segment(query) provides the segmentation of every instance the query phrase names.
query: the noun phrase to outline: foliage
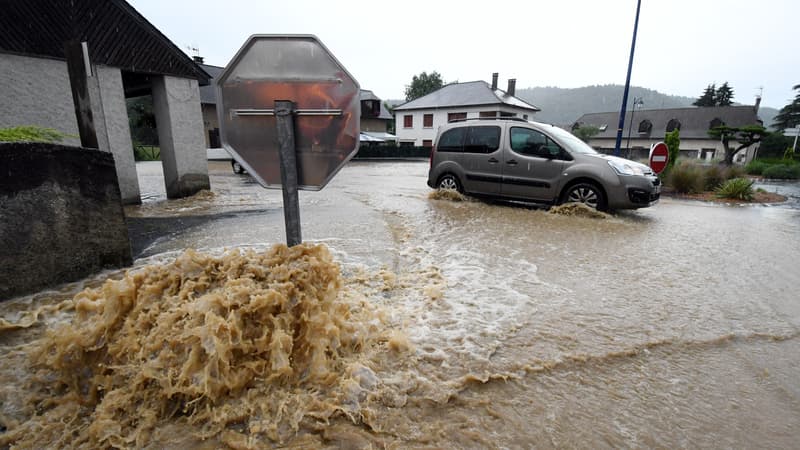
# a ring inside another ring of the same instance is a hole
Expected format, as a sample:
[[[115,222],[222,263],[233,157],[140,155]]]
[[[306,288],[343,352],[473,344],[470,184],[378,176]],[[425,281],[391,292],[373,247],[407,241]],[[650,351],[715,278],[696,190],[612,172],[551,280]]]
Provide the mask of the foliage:
[[[582,125],[572,131],[572,134],[580,139],[585,142],[588,142],[591,138],[600,133],[600,129],[598,127],[591,125]]]
[[[669,159],[667,166],[665,170],[668,172],[673,168],[677,160],[679,155],[680,139],[680,129],[676,129],[671,132],[666,132],[664,141],[668,148]]]
[[[160,147],[156,146],[138,145],[134,144],[134,159],[137,161],[156,161],[160,160]]]
[[[733,89],[729,85],[727,81],[716,90],[714,98],[714,102],[716,106],[730,106],[733,102],[734,93]]]
[[[62,142],[65,138],[74,137],[73,135],[66,134],[52,128],[40,127],[38,126],[28,125],[26,126],[19,126],[10,128],[0,129],[0,142],[42,142],[51,143]]]
[[[406,101],[410,101],[428,94],[441,88],[444,84],[440,74],[434,71],[429,74],[425,72],[413,76],[411,84],[406,86],[405,93]]]
[[[761,175],[765,169],[772,165],[762,160],[753,160],[745,166],[745,172],[749,175]]]
[[[726,106],[732,105],[734,96],[734,92],[727,81],[718,88],[713,84],[708,85],[704,92],[693,104],[694,106],[703,107]]]
[[[715,93],[716,91],[715,84],[711,84],[707,86],[704,92],[693,104],[694,106],[703,107],[708,107],[715,106]]]
[[[716,189],[715,190],[716,197],[749,201],[753,199],[754,194],[753,185],[753,181],[742,178],[735,178],[727,181]]]
[[[159,146],[155,115],[153,109],[152,96],[148,95],[127,99],[126,103],[132,140],[140,145],[155,146]]]
[[[703,176],[703,185],[705,191],[711,191],[715,189],[721,185],[726,181],[728,175],[726,170],[718,165],[714,164],[705,169]]]
[[[708,131],[709,136],[716,140],[721,140],[725,151],[725,156],[724,163],[732,166],[735,155],[740,151],[756,143],[760,142],[769,134],[763,126],[759,125],[746,125],[741,127],[734,127],[724,126],[716,127]],[[736,142],[738,145],[731,147],[732,142]]]
[[[769,133],[762,141],[759,146],[758,154],[759,160],[763,157],[781,157],[784,153],[786,148],[792,145],[793,141],[793,138],[783,136],[782,132],[775,132],[773,133]]]
[[[794,160],[795,155],[795,151],[794,147],[787,147],[784,153],[783,158],[785,160]]]
[[[787,128],[791,128],[800,126],[800,84],[793,86],[793,90],[799,91],[798,92],[793,101],[789,104],[783,107],[774,118],[773,127],[777,129],[781,132]]]
[[[731,165],[726,168],[725,173],[725,180],[736,178],[742,178],[745,174],[744,170],[741,166]]]
[[[762,172],[762,177],[770,179],[800,179],[800,165],[796,164],[789,165],[777,164],[778,165],[773,165],[767,168]]]
[[[686,194],[703,192],[704,186],[703,171],[695,164],[681,163],[672,168],[667,177],[667,183],[678,193]]]

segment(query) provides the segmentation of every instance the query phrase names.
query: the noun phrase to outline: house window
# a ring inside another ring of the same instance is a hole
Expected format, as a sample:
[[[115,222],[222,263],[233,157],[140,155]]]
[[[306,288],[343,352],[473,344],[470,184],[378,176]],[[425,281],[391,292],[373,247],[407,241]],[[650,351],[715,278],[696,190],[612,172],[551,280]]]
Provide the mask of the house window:
[[[433,126],[433,114],[424,114],[423,119],[423,128],[432,128]]]
[[[483,111],[479,113],[479,117],[482,118],[492,118],[497,117],[497,111]]]
[[[448,122],[451,122],[455,120],[462,120],[467,118],[467,113],[465,112],[461,112],[463,113],[448,113]]]
[[[638,128],[638,132],[641,134],[648,134],[651,132],[652,128],[652,124],[653,123],[648,120],[645,120],[641,121]]]
[[[404,115],[403,118],[404,128],[412,128],[413,126],[413,115]]]
[[[500,117],[516,117],[517,115],[516,113],[506,112],[501,111],[500,113]]]
[[[678,120],[673,118],[668,123],[666,129],[667,132],[671,132],[675,130],[680,130],[681,126],[681,124]]]
[[[422,141],[422,147],[428,148],[432,147],[432,140],[427,139]]]

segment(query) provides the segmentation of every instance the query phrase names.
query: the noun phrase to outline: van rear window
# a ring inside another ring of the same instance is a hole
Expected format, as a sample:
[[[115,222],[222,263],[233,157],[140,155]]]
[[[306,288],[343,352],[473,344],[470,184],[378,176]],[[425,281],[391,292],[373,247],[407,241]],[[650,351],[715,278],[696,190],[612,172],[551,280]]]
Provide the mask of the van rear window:
[[[499,148],[500,140],[500,127],[496,126],[475,126],[469,127],[469,131],[465,144],[464,151],[470,153],[491,153],[495,151]]]
[[[467,128],[465,127],[460,127],[458,128],[454,128],[445,132],[440,136],[437,148],[435,149],[439,152],[463,152],[463,146]]]

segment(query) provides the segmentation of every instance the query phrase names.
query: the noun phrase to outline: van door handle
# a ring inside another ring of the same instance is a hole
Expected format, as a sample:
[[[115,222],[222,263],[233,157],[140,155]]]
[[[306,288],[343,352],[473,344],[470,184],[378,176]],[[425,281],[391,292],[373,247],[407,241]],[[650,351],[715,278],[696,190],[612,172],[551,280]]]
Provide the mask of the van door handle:
[[[508,160],[506,163],[513,166],[518,164],[517,161],[512,159],[513,160]]]
[[[487,160],[489,161],[487,162],[492,163],[497,163],[500,161],[493,157]]]

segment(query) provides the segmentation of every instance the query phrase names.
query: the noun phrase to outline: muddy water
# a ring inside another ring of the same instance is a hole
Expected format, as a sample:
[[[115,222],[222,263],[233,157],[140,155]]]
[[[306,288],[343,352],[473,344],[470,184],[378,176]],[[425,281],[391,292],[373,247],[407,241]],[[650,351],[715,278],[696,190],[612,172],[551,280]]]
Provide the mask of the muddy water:
[[[207,436],[208,424],[190,422],[183,415],[159,417],[146,445],[162,447],[272,446],[324,447],[587,448],[645,447],[666,448],[796,448],[800,427],[800,300],[795,259],[800,253],[800,210],[791,207],[729,206],[665,199],[655,207],[601,219],[556,215],[525,206],[429,199],[425,181],[426,163],[356,163],[345,168],[329,187],[319,193],[300,193],[304,239],[326,244],[342,272],[342,292],[367,302],[377,318],[353,317],[353,321],[372,321],[376,338],[367,352],[346,355],[342,363],[342,390],[295,385],[294,398],[314,398],[330,407],[298,419],[298,426],[272,435],[260,431],[252,417],[229,423],[223,432]],[[219,166],[212,174],[212,194],[178,202],[162,200],[156,189],[143,206],[127,210],[141,259],[137,264],[170,264],[185,246],[222,254],[224,247],[247,247],[261,251],[283,238],[279,192],[263,190]],[[70,307],[56,307],[80,288],[67,286],[60,292],[54,291],[2,304],[2,317],[10,324],[31,325],[0,332],[3,355],[0,421],[11,431],[47,406],[26,406],[18,394],[34,382],[26,369],[32,347],[49,329],[75,320]],[[264,398],[245,398],[246,410]],[[85,282],[99,287],[99,279]]]

